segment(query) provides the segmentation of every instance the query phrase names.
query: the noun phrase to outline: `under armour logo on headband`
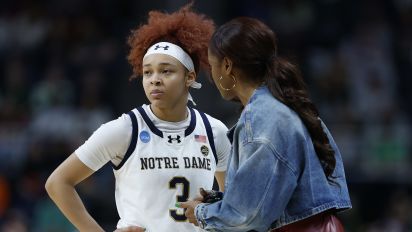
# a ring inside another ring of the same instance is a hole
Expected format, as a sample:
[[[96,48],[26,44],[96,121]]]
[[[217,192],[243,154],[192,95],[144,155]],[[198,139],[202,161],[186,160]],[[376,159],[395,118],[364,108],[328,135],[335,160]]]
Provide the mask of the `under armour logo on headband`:
[[[169,48],[169,46],[165,45],[167,46],[164,46],[156,45],[154,49],[155,50],[160,49],[158,48],[163,48],[164,50],[168,50]]]

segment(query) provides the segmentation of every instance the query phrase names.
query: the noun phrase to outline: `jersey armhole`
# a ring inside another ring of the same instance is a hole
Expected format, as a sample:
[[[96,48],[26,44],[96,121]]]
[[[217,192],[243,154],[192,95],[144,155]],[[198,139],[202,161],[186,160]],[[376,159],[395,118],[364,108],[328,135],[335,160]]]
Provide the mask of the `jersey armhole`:
[[[218,160],[215,147],[213,133],[209,120],[208,120],[206,115],[203,112],[199,111],[198,111],[200,114],[206,129],[207,135],[212,152],[215,159],[216,165],[218,164]]]
[[[137,144],[138,134],[138,125],[136,116],[133,111],[129,111],[128,114],[132,122],[132,130],[131,141],[127,150],[122,160],[117,166],[112,163],[111,163],[114,170],[119,170],[124,164],[128,159],[135,149]]]

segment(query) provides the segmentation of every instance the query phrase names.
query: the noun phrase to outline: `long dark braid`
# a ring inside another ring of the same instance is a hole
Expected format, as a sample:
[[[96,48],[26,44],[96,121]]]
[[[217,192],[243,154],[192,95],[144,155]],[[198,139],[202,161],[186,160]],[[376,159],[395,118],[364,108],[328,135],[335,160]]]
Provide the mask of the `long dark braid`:
[[[326,134],[323,129],[317,108],[312,102],[309,97],[306,86],[299,70],[296,66],[283,58],[275,57],[273,60],[272,65],[269,64],[267,73],[265,80],[272,95],[296,112],[304,123],[310,135],[317,155],[321,163],[325,173],[329,181],[332,181],[331,177],[335,168],[336,162],[335,157],[335,153]]]

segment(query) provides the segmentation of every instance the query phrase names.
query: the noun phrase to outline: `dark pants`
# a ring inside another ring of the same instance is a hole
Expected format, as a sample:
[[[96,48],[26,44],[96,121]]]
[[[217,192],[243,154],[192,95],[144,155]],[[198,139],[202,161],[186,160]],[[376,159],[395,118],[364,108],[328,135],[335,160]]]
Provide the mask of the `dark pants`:
[[[335,215],[335,213],[331,212],[325,212],[310,217],[300,221],[275,229],[270,230],[270,232],[344,232],[343,226],[339,219]]]

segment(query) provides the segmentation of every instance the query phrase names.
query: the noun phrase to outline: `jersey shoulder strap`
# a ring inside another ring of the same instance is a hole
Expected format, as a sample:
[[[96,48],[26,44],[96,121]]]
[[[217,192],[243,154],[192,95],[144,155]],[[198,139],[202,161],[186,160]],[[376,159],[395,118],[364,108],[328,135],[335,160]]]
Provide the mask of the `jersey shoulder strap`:
[[[218,164],[218,160],[217,156],[214,142],[214,138],[212,128],[210,122],[207,117],[206,114],[200,111],[198,111],[201,116],[202,119],[206,129],[206,131],[210,146],[211,146],[212,152],[216,162],[216,164]]]
[[[132,130],[131,141],[127,150],[121,162],[116,166],[113,163],[112,165],[113,169],[118,170],[122,167],[127,160],[134,151],[136,147],[137,143],[138,135],[138,124],[137,119],[135,114],[132,109],[132,111],[128,112],[128,114],[131,120],[132,124]]]

